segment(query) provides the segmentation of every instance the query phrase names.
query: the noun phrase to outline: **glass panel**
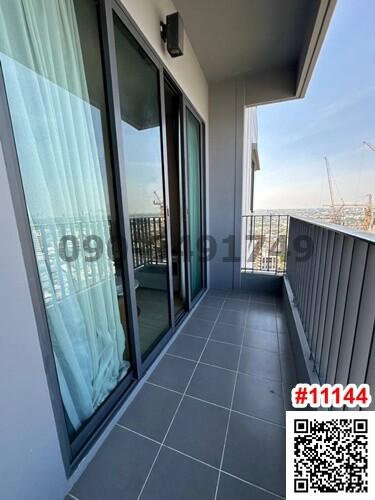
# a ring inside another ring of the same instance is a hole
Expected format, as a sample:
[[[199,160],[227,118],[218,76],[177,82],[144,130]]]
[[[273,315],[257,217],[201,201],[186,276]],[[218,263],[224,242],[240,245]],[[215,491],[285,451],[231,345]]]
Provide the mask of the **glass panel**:
[[[160,114],[159,75],[158,70],[115,15],[115,37],[122,124],[122,131],[127,185],[135,284],[141,349],[143,357],[147,356],[170,325],[169,314],[168,276],[162,157],[161,148],[161,123]]]
[[[165,103],[168,173],[170,208],[171,242],[172,258],[173,283],[174,299],[174,314],[177,319],[182,315],[186,307],[186,291],[185,268],[183,220],[183,210],[181,192],[182,194],[182,180],[179,156],[180,132],[179,119],[180,121],[180,95],[165,80]]]
[[[186,132],[187,138],[187,157],[188,189],[189,211],[189,221],[191,254],[190,261],[191,267],[190,271],[191,281],[191,293],[192,299],[196,296],[203,287],[202,256],[202,218],[201,195],[201,166],[200,143],[200,124],[190,111],[187,109],[187,128]]]
[[[97,16],[95,2],[91,0],[50,0],[46,2],[25,1],[0,1],[0,53],[30,224],[56,365],[68,426],[72,438],[118,384],[130,368],[123,290],[120,246],[115,243],[120,241],[109,146]]]

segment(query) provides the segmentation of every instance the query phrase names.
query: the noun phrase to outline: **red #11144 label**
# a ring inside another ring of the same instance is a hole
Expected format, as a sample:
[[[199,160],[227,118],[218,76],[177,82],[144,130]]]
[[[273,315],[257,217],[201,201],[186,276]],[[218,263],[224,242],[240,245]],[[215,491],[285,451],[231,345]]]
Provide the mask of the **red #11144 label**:
[[[314,408],[342,408],[345,406],[349,408],[367,408],[370,406],[372,399],[370,392],[370,388],[368,384],[360,384],[362,385],[350,384],[344,386],[341,384],[325,384],[321,385],[317,384],[297,384],[291,391],[292,406],[297,409],[309,407]]]

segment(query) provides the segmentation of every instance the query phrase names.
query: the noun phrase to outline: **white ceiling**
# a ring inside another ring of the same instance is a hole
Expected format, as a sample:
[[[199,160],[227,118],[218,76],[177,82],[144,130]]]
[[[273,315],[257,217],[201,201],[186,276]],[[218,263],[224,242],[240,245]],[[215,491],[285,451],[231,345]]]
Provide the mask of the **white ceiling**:
[[[209,82],[218,82],[238,75],[259,73],[278,69],[297,68],[307,40],[311,34],[321,0],[174,0],[175,7],[181,14],[187,34]]]

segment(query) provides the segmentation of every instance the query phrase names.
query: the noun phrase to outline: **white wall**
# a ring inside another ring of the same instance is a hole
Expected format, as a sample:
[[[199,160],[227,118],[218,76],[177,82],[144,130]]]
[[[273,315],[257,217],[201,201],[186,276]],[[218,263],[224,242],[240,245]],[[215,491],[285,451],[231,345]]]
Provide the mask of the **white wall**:
[[[210,86],[210,128],[209,147],[210,151],[209,166],[209,183],[210,205],[209,213],[210,235],[215,239],[217,247],[216,255],[209,263],[211,280],[210,285],[215,288],[236,288],[240,286],[241,227],[243,162],[245,95],[245,86],[242,80],[234,79]],[[228,243],[222,241],[228,238],[234,238],[234,252],[230,256]]]
[[[0,257],[0,389],[1,400],[0,421],[0,497],[9,500],[56,500],[62,498],[66,487],[66,481],[44,368],[18,232],[5,167],[2,145],[0,141],[0,222],[1,234]]]
[[[252,198],[252,165],[253,157],[252,144],[257,143],[258,138],[257,121],[257,107],[250,107],[245,109],[244,126],[244,150],[243,167],[242,210],[242,215],[247,215],[251,212]]]

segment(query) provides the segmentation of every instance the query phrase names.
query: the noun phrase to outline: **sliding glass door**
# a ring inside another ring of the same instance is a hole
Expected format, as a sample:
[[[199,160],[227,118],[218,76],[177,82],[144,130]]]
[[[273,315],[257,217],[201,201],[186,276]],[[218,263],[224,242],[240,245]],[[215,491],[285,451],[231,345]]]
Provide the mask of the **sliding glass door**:
[[[174,315],[176,323],[182,317],[187,308],[186,253],[185,246],[186,240],[185,235],[183,193],[184,185],[183,180],[181,158],[181,146],[182,142],[181,131],[181,95],[177,88],[168,78],[164,78],[164,90],[166,133],[166,143],[168,166],[169,199],[170,209],[171,244],[173,283],[173,295]]]
[[[69,466],[83,455],[99,433],[111,413],[115,411],[175,330],[177,324],[204,286],[204,270],[202,260],[203,203],[202,192],[202,124],[193,113],[183,106],[184,94],[164,71],[162,63],[140,38],[117,2],[89,0],[0,1],[0,101],[6,133],[0,132],[10,144],[5,153],[15,206],[20,233],[47,372],[65,461]],[[192,255],[186,258],[188,245]]]
[[[114,25],[118,81],[121,112],[121,130],[130,228],[139,334],[142,357],[144,360],[170,327],[169,280],[164,173],[163,168],[159,70],[120,20],[115,14]]]
[[[203,262],[203,248],[202,189],[202,179],[201,128],[201,124],[191,111],[187,107],[186,112],[186,162],[188,185],[188,218],[190,242],[190,291],[192,301],[204,287]]]
[[[123,275],[123,252],[119,227],[119,208],[115,193],[108,132],[106,102],[96,4],[94,0],[49,0],[48,2],[12,1],[0,3],[0,58],[5,84],[36,262],[39,276],[66,422],[72,440],[131,370],[132,359],[130,355]]]

